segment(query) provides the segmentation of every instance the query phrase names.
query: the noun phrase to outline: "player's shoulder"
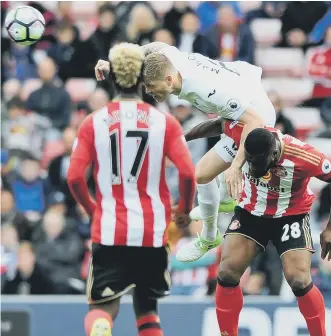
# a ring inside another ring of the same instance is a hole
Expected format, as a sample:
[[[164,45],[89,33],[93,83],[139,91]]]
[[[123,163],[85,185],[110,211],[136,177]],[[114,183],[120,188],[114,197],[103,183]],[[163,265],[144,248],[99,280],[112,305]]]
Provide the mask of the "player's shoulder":
[[[318,166],[323,158],[323,154],[318,151],[312,146],[307,143],[289,135],[285,135],[281,138],[284,144],[284,156],[289,159],[293,161],[298,165],[303,165],[301,166],[309,165],[313,165]]]
[[[89,131],[93,130],[94,126],[94,120],[95,118],[99,118],[108,113],[108,105],[98,110],[94,111],[85,117],[81,124],[79,128],[80,132],[82,130]]]

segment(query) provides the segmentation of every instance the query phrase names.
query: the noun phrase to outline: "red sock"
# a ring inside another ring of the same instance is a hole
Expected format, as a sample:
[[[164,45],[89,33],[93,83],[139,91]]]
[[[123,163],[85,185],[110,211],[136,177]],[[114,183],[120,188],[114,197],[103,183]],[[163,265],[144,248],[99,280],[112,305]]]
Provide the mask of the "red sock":
[[[139,331],[139,336],[163,336],[163,332],[160,325],[160,320],[158,316],[159,315],[150,314],[152,315],[147,315],[139,318],[137,321],[137,327]]]
[[[239,314],[242,309],[243,305],[243,296],[241,288],[239,286],[233,287],[224,287],[218,284],[216,290],[216,311],[219,327],[222,335],[229,336],[238,336],[238,332]]]
[[[110,323],[111,327],[113,326],[113,322],[112,318],[109,314],[102,310],[98,309],[95,309],[90,311],[86,314],[84,322],[85,330],[87,336],[89,336],[94,322],[98,319],[102,318],[107,319]]]
[[[300,311],[304,317],[306,321],[310,336],[326,336],[325,315],[325,306],[323,297],[321,293],[317,287],[313,285],[306,287],[312,287],[303,295],[297,297],[298,304]]]

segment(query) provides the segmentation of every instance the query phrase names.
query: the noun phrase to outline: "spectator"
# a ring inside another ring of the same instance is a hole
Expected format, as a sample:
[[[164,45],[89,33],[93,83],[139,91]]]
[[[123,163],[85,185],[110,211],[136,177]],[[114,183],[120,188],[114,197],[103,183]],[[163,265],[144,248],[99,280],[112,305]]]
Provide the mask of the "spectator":
[[[321,106],[320,111],[320,115],[326,127],[327,128],[320,133],[319,133],[318,137],[327,138],[331,138],[331,97],[325,99]]]
[[[49,118],[52,122],[52,126],[60,130],[64,129],[69,122],[71,111],[71,100],[69,95],[63,87],[55,84],[54,79],[56,68],[54,62],[51,58],[45,58],[39,65],[38,71],[40,79],[43,83],[41,88],[31,93],[27,102],[27,109]]]
[[[174,1],[172,6],[170,10],[164,15],[163,27],[172,33],[172,34],[175,39],[177,43],[179,38],[179,37],[181,30],[180,25],[180,21],[183,15],[187,13],[193,12],[193,11],[190,7],[188,2],[184,1]]]
[[[154,33],[153,38],[153,42],[162,42],[172,46],[176,45],[175,44],[175,40],[171,32],[166,29],[157,29]]]
[[[31,221],[25,216],[17,211],[13,195],[10,191],[2,190],[1,193],[1,221],[2,225],[9,225],[15,228],[17,234],[20,241],[25,240],[30,240],[33,231],[38,221]]]
[[[312,78],[315,82],[314,89],[313,88],[312,98],[306,101],[302,104],[303,106],[320,107],[320,106],[324,99],[331,96],[331,24],[326,31],[324,40],[322,46],[309,49],[307,53],[307,68],[308,76]]]
[[[232,61],[239,60],[248,62],[254,65],[255,42],[251,31],[248,25],[239,23],[234,10],[231,6],[222,5],[218,11],[218,23],[213,26],[205,35],[210,42],[218,51],[218,58],[223,61]]]
[[[33,50],[36,49],[45,51],[49,49],[54,42],[55,44],[55,32],[56,22],[57,22],[55,14],[51,11],[46,8],[40,1],[31,1],[26,4],[30,6],[31,6],[39,11],[43,16],[45,20],[45,29],[44,33],[42,37],[38,42],[38,43],[32,45],[31,47]]]
[[[310,41],[315,44],[320,42],[325,36],[326,31],[330,25],[331,23],[331,9],[329,9],[327,13],[318,21],[309,35],[309,41]]]
[[[204,33],[210,29],[217,23],[217,12],[220,7],[221,6],[225,5],[226,6],[231,6],[231,7],[235,13],[236,17],[241,20],[242,14],[241,9],[239,3],[236,1],[224,1],[220,2],[216,1],[202,1],[204,2],[200,2],[199,6],[197,7],[196,12],[200,20],[201,24],[201,32]]]
[[[73,25],[67,22],[62,22],[57,28],[57,34],[56,32],[57,42],[48,50],[48,56],[53,59],[58,66],[58,77],[64,82],[71,77],[82,78],[89,78],[94,77],[94,64],[98,57],[98,53],[91,41],[80,41],[78,32]]]
[[[252,22],[254,20],[258,18],[266,18],[264,19],[273,18],[280,18],[283,14],[284,11],[286,7],[286,2],[282,1],[263,1],[261,4],[260,8],[252,10],[246,13],[245,22],[248,24]]]
[[[47,205],[48,205],[47,208],[48,211],[53,211],[63,216],[66,215],[67,211],[66,202],[65,204],[66,199],[65,195],[62,193],[58,191],[54,191],[56,192],[53,192],[49,195]]]
[[[19,96],[21,89],[21,84],[18,79],[14,78],[10,79],[7,80],[7,81],[3,83],[2,87],[3,93],[2,100],[4,100],[6,102],[10,101],[13,98],[17,96]]]
[[[212,45],[205,36],[198,33],[200,27],[200,23],[198,18],[194,12],[188,12],[182,16],[180,23],[181,28],[181,32],[178,37],[178,48],[180,51],[192,53],[199,53],[210,58],[214,59],[219,56],[217,48]]]
[[[109,96],[106,91],[100,88],[98,88],[89,96],[88,101],[89,110],[92,111],[96,111],[108,105],[109,100]]]
[[[203,114],[196,110],[192,108],[191,104],[186,101],[178,99],[176,96],[171,96],[169,100],[170,109],[172,114],[178,119],[181,124],[184,131],[189,129],[207,119]],[[201,139],[194,141],[190,142],[187,144],[189,148],[193,162],[196,164],[207,151],[207,139]],[[175,204],[179,201],[178,181],[178,173],[175,167],[171,165],[167,170],[167,182],[173,199]]]
[[[140,6],[142,5],[148,8],[151,12],[154,20],[157,20],[157,14],[154,9],[152,5],[152,2],[148,1],[120,1],[116,6],[115,8],[118,25],[121,32],[125,32],[131,20],[131,15],[133,10],[136,6]],[[120,40],[123,41],[125,40]]]
[[[1,284],[2,290],[4,283],[8,280],[12,280],[15,276],[16,272],[17,260],[17,254],[19,243],[19,239],[18,234],[14,226],[9,224],[4,224],[2,221],[1,230]]]
[[[107,3],[99,7],[98,12],[98,16],[99,22],[96,30],[90,38],[91,42],[94,46],[97,51],[97,59],[108,59],[109,50],[114,43],[118,40],[120,32],[116,24],[115,10],[112,5]]]
[[[5,55],[5,64],[6,64],[4,69],[6,78],[15,78],[22,82],[28,79],[35,78],[37,77],[36,65],[32,56],[32,49],[29,47],[20,45],[11,41],[10,46],[9,54]]]
[[[33,155],[39,159],[42,157],[43,149],[47,136],[47,131],[49,131],[51,124],[48,118],[32,113],[27,114],[25,110],[25,103],[16,97],[15,97],[10,101],[9,101],[7,106],[8,114],[8,120],[3,123],[2,130],[3,146],[9,150],[10,150],[10,156],[21,158],[27,155]]]
[[[275,127],[279,129],[282,133],[287,134],[293,136],[295,136],[295,129],[293,124],[291,120],[284,115],[283,110],[283,103],[280,96],[277,92],[273,91],[269,91],[271,92],[268,92],[268,96],[273,105],[275,109],[276,115],[276,123]]]
[[[49,166],[49,180],[53,190],[61,192],[65,197],[65,204],[69,214],[73,216],[75,215],[75,211],[76,203],[70,192],[69,188],[66,181],[67,173],[69,167],[70,161],[70,157],[72,150],[73,145],[76,138],[76,130],[72,128],[68,128],[64,130],[62,141],[64,145],[64,153],[52,160]]]
[[[34,158],[30,157],[23,160],[22,161],[19,174],[13,181],[11,185],[15,201],[17,211],[26,214],[27,217],[38,220],[41,216],[46,207],[46,201],[49,190],[46,179],[42,175],[40,164],[40,162]]]
[[[157,25],[157,23],[152,11],[151,12],[150,8],[143,4],[139,4],[134,7],[130,15],[130,21],[126,30],[126,35],[125,40],[130,41],[128,42],[136,43],[140,45],[144,45],[152,42],[152,38]]]
[[[34,252],[31,244],[27,242],[24,242],[20,244],[18,251],[18,260],[16,273],[14,278],[5,282],[4,286],[2,289],[2,294],[30,294],[34,295],[47,294],[53,294],[53,284],[50,279],[48,273],[43,271],[39,265]]]
[[[309,42],[308,35],[312,30],[315,25],[323,16],[326,12],[327,6],[325,2],[315,1],[297,1],[293,2],[288,2],[285,11],[281,17],[282,25],[281,31],[282,39],[278,46],[283,47],[294,47],[301,48],[305,51],[309,46]]]
[[[41,230],[37,233],[37,231],[34,238],[35,244],[35,249],[38,262],[42,270],[43,274],[48,274],[54,285],[54,289],[57,294],[69,294],[73,292],[68,279],[80,277],[80,264],[82,260],[83,252],[83,245],[77,233],[69,228],[63,215],[53,211],[47,211],[44,217]]]

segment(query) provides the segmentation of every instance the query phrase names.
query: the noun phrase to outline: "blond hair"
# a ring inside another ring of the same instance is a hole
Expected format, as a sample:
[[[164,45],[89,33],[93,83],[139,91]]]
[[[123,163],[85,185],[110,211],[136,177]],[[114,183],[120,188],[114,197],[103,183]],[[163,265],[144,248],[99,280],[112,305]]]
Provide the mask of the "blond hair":
[[[152,53],[145,57],[144,66],[143,76],[144,80],[145,83],[149,83],[155,80],[162,80],[166,77],[166,72],[174,70],[174,68],[171,62],[170,61],[163,53],[155,52],[156,53]]]
[[[136,86],[141,73],[142,67],[144,59],[144,53],[138,45],[124,42],[126,43],[121,43],[111,48],[109,52],[109,60],[111,64],[113,73],[115,81],[120,87],[125,88],[130,88]]]

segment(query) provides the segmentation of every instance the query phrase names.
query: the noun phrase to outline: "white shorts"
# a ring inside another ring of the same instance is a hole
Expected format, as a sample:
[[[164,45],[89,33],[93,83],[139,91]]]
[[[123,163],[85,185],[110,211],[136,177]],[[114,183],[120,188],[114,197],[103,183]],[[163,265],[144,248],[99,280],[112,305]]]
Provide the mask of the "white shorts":
[[[233,160],[237,153],[238,149],[233,140],[233,139],[228,136],[224,134],[222,134],[220,140],[215,144],[214,149],[219,156],[227,163],[232,163]]]

